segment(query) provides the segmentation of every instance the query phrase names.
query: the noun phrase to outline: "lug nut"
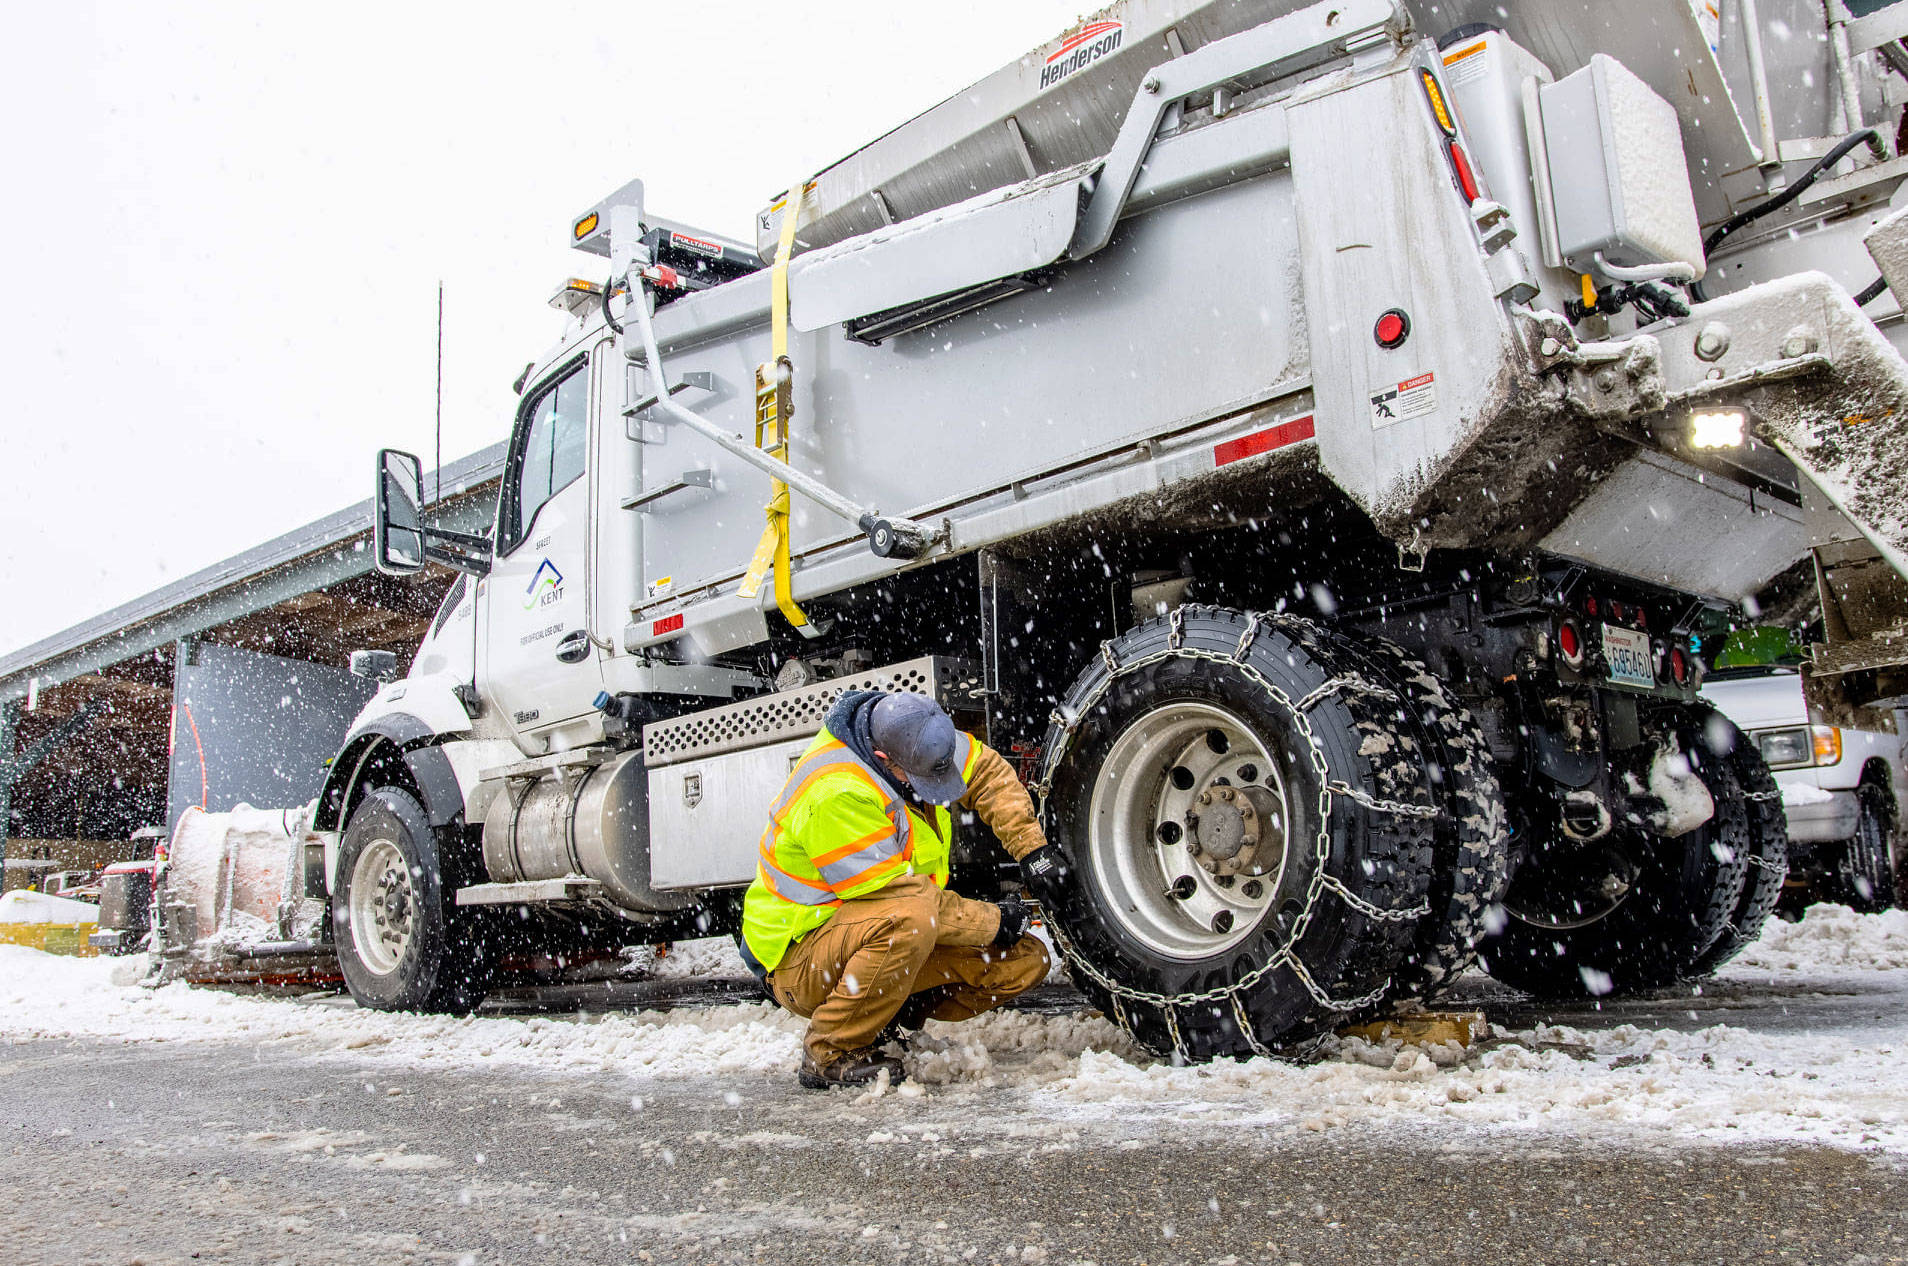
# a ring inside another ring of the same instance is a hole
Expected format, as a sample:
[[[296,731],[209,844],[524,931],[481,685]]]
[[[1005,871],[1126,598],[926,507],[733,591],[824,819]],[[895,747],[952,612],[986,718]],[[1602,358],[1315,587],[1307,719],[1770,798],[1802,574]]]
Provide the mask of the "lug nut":
[[[1247,898],[1256,900],[1263,895],[1264,889],[1262,882],[1255,879],[1246,882],[1241,888],[1241,895]]]

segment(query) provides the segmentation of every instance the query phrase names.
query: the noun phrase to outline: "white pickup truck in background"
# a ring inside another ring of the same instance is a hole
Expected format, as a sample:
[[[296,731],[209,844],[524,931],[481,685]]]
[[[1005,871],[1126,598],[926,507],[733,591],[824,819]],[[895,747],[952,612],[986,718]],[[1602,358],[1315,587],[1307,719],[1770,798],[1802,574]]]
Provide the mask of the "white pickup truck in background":
[[[1819,900],[1839,901],[1863,912],[1883,910],[1897,903],[1896,876],[1903,872],[1901,829],[1908,779],[1901,734],[1843,728],[1816,723],[1808,711],[1797,669],[1774,665],[1712,671],[1701,693],[1755,742],[1781,789],[1790,839],[1790,877],[1783,905],[1790,908]]]

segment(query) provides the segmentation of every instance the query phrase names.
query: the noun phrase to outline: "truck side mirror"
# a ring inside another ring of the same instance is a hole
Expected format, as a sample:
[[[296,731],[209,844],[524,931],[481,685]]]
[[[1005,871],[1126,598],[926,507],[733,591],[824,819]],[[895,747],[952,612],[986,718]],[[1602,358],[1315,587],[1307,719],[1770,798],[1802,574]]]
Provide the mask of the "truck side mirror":
[[[396,653],[385,650],[357,650],[349,654],[349,670],[353,675],[384,683],[392,682],[399,678]]]
[[[374,560],[378,571],[391,575],[407,575],[423,570],[427,560],[426,545],[422,519],[422,492],[421,465],[416,455],[387,449],[379,452],[374,524]]]

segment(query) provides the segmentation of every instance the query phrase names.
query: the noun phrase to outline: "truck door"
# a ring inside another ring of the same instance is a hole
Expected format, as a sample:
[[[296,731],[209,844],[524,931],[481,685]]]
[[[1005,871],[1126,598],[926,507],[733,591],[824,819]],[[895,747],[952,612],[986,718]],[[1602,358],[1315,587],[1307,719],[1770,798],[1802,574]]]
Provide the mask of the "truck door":
[[[512,435],[499,501],[495,562],[484,582],[484,631],[479,684],[520,735],[536,733],[589,711],[604,679],[598,649],[590,639],[587,586],[591,481],[584,478],[591,437],[591,370],[587,353],[560,366],[525,394]]]

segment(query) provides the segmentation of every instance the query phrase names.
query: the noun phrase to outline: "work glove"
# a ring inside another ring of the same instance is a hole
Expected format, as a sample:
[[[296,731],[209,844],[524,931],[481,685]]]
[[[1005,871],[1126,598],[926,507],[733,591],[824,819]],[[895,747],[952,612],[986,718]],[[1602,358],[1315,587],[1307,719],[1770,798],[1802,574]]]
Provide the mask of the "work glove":
[[[1007,897],[999,903],[1000,917],[999,929],[991,944],[993,948],[1004,949],[1012,947],[1025,935],[1032,917],[1032,908],[1016,895]]]
[[[1021,859],[1021,868],[1027,885],[1043,909],[1051,913],[1061,910],[1071,898],[1074,887],[1072,870],[1069,861],[1056,845],[1046,844],[1034,850]]]

